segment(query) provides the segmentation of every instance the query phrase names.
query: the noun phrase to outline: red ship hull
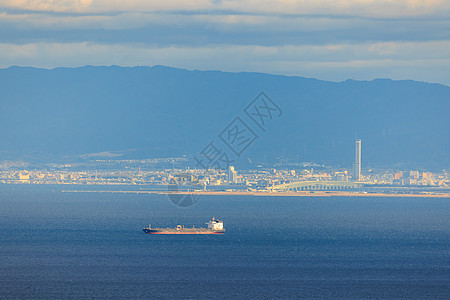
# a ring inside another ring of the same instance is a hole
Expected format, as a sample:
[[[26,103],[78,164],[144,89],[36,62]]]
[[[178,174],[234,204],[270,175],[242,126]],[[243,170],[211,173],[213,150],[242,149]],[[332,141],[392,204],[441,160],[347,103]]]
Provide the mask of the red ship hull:
[[[226,231],[223,227],[223,222],[212,218],[212,220],[207,223],[209,227],[205,228],[195,228],[194,226],[191,228],[186,228],[180,224],[175,228],[151,228],[150,223],[148,228],[144,228],[143,230],[145,234],[190,234],[188,235],[197,234],[222,234]]]
[[[173,234],[205,234],[223,234],[223,232],[146,232],[146,234],[166,234],[164,235]]]
[[[222,234],[225,232],[223,231],[201,230],[183,229],[179,230],[173,229],[166,230],[150,229],[143,229],[144,233],[149,234]]]

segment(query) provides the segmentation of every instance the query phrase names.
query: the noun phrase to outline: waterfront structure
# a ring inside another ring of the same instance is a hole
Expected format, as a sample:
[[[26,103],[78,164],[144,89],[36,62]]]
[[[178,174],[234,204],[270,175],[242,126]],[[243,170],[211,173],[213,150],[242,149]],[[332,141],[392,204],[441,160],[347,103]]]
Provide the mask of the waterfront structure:
[[[361,140],[356,140],[355,143],[355,161],[353,167],[353,180],[356,181],[361,181]]]
[[[325,190],[341,190],[360,189],[363,185],[362,183],[358,183],[346,181],[334,181],[328,180],[330,181],[299,181],[290,183],[275,185],[270,188],[273,191],[282,191],[286,192],[291,191],[304,191]]]

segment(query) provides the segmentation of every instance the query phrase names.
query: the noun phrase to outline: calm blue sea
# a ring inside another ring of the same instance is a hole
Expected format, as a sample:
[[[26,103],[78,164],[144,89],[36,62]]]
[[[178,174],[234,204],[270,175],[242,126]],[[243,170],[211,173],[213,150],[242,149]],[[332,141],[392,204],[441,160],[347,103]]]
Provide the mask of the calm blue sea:
[[[61,193],[61,187],[12,186],[2,185],[0,189],[0,298],[37,299],[129,298],[140,299],[277,299],[307,298],[312,299],[450,299],[450,199],[402,198],[293,197],[203,196],[194,207],[181,209],[173,205],[166,196],[134,194],[88,193]],[[174,226],[178,224],[201,226],[214,216],[223,220],[227,231],[224,235],[189,236],[145,235],[141,230],[150,223],[155,227]]]

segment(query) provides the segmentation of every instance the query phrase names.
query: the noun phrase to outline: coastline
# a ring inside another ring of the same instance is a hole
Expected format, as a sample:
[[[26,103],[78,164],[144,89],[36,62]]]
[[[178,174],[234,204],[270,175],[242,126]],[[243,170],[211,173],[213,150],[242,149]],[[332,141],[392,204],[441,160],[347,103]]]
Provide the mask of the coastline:
[[[194,195],[199,196],[203,195],[214,196],[254,196],[277,197],[281,196],[298,197],[404,197],[415,198],[419,197],[424,198],[450,198],[450,193],[434,194],[421,194],[393,193],[366,193],[360,192],[326,191],[316,191],[312,192],[308,191],[288,192],[266,192],[220,191],[206,191],[184,192],[153,191],[131,191],[85,190],[63,190],[60,192],[71,193],[121,193],[144,194],[152,194],[167,195],[171,194],[186,195]]]
[[[350,197],[412,197],[435,198],[450,198],[450,193],[442,194],[406,194],[380,193],[373,193],[351,192],[329,191],[315,191],[312,193],[309,191],[287,192],[241,192],[229,191],[223,192],[205,191],[197,191],[195,192],[178,192],[177,194],[207,195],[227,195],[239,196],[243,195],[254,196],[286,196],[309,197],[343,197],[341,196]],[[170,192],[160,192],[160,194],[170,194]]]

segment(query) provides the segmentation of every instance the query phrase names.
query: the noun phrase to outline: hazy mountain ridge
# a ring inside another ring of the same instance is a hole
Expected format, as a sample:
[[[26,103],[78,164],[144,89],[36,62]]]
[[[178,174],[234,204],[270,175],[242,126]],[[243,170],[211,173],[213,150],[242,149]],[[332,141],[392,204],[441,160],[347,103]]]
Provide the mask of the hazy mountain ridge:
[[[235,117],[242,114],[243,108],[263,90],[283,109],[283,116],[269,125],[267,132],[257,131],[259,138],[242,156],[256,162],[283,156],[293,161],[323,161],[350,167],[353,157],[353,142],[356,136],[363,140],[363,162],[374,165],[404,163],[414,166],[449,167],[450,131],[450,87],[422,82],[388,80],[330,82],[313,79],[254,73],[231,73],[216,71],[191,71],[160,66],[124,68],[115,66],[107,67],[86,66],[78,68],[58,68],[50,70],[33,68],[13,67],[0,70],[1,89],[0,114],[0,159],[7,153],[18,156],[32,154],[61,156],[129,149],[145,149],[146,155],[163,156],[198,153]]]

